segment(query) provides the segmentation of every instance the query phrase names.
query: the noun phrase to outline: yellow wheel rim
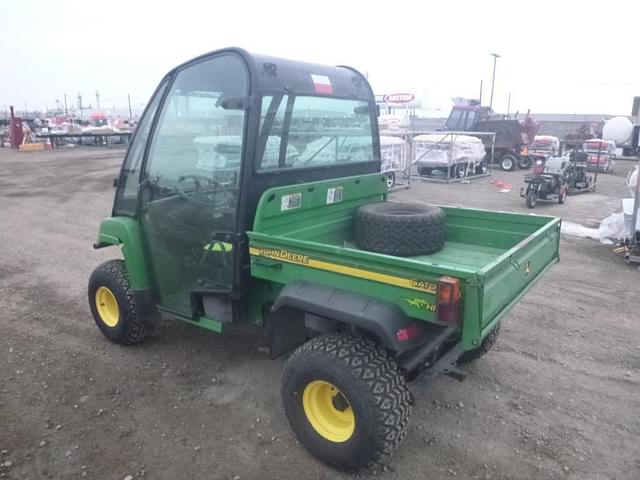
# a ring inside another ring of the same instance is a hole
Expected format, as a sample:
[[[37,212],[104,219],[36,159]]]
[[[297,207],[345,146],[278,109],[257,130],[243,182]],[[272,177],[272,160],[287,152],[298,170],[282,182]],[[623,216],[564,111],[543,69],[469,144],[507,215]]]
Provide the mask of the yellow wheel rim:
[[[323,380],[315,380],[306,386],[303,393],[303,408],[309,422],[318,434],[329,441],[337,443],[346,442],[353,434],[355,427],[355,417],[351,406],[346,398],[337,387]]]
[[[118,323],[120,318],[119,307],[115,296],[109,288],[102,286],[97,289],[95,296],[95,299],[97,312],[102,322],[109,327],[114,328]]]

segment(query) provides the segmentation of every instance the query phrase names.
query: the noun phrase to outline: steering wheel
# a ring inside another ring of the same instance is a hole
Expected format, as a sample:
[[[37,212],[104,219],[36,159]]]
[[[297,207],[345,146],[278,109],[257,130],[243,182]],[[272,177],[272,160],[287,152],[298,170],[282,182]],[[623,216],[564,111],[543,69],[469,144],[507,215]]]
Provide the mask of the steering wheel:
[[[178,182],[176,186],[176,190],[180,197],[191,203],[204,206],[216,206],[216,196],[221,192],[223,192],[233,196],[229,189],[219,182],[209,177],[202,175],[197,175],[193,174],[179,177]],[[193,178],[195,186],[195,191],[187,193],[182,186],[183,182]],[[201,182],[207,186],[201,188]]]

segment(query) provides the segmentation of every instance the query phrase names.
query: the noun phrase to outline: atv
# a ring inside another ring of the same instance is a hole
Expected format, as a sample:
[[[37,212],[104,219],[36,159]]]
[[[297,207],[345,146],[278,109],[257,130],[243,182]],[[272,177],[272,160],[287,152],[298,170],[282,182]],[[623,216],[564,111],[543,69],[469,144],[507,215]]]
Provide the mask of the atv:
[[[526,186],[521,189],[520,196],[526,199],[527,208],[535,208],[539,199],[545,200],[556,201],[561,205],[565,202],[569,188],[567,168],[570,160],[566,157],[549,157],[543,164],[541,160],[537,161],[532,174],[526,175],[524,179]]]

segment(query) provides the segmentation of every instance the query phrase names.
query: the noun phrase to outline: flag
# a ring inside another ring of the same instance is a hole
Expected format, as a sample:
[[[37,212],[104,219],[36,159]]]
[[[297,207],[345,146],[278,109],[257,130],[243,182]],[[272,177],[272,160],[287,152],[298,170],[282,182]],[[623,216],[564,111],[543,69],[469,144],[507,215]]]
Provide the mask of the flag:
[[[333,95],[333,90],[331,82],[328,76],[322,75],[310,74],[314,85],[314,90],[316,94]]]

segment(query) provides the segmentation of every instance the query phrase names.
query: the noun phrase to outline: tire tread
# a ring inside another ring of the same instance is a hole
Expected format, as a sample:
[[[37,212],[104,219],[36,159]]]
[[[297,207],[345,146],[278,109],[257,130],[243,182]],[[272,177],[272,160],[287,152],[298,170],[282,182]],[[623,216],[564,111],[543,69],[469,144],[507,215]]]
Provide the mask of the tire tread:
[[[364,250],[396,256],[411,256],[432,254],[442,249],[445,243],[446,231],[446,214],[441,208],[413,203],[405,203],[385,202],[360,207],[356,215],[355,226],[355,240],[357,245]],[[393,213],[394,208],[406,208],[415,209],[416,215],[398,215]]]
[[[413,403],[413,396],[404,377],[384,349],[370,340],[343,334],[329,334],[313,338],[297,349],[288,360],[285,366],[285,371],[303,355],[318,355],[339,362],[348,367],[355,376],[364,381],[374,398],[379,417],[374,451],[366,467],[371,468],[387,464],[405,436]]]
[[[118,297],[118,292],[114,292],[117,297],[127,299],[124,305],[119,300],[118,304],[120,311],[122,326],[121,334],[116,338],[112,336],[107,337],[115,343],[123,345],[131,345],[140,343],[144,341],[148,335],[149,331],[142,321],[137,312],[135,297],[130,284],[128,273],[125,262],[120,259],[114,259],[103,263],[94,270],[89,283],[89,302],[95,302],[92,298],[92,286],[102,282],[98,279],[102,276],[106,276],[112,279],[122,294]],[[96,323],[104,333],[98,319],[96,319]]]

